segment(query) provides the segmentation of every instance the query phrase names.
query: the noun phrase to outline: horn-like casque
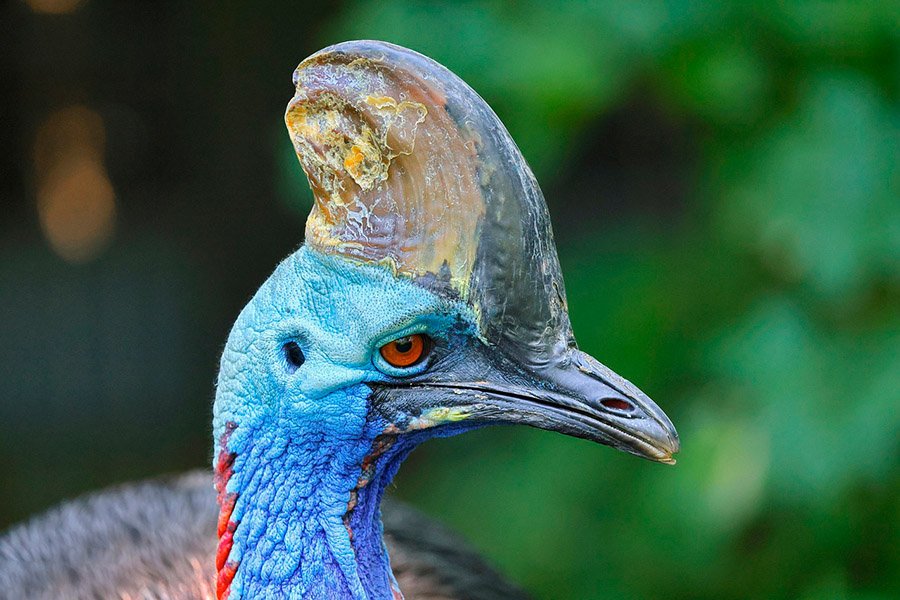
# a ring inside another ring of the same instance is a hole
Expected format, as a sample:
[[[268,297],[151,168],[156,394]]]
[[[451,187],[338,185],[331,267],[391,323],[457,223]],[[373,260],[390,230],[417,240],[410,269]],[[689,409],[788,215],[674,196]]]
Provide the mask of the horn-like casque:
[[[487,342],[512,351],[536,369],[557,361],[574,342],[567,312],[564,288],[545,201],[534,176],[503,124],[482,98],[457,76],[431,59],[409,50],[383,42],[353,41],[326,48],[302,62],[293,74],[296,91],[284,116],[298,157],[309,179],[316,201],[306,225],[306,243],[319,251],[369,263],[381,263],[439,293],[468,302],[479,319],[480,332]]]

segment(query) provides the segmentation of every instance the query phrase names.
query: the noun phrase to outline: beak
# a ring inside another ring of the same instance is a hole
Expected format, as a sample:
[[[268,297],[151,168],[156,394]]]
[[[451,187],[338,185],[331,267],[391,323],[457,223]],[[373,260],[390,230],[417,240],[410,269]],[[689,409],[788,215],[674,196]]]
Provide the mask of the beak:
[[[396,428],[399,433],[435,428],[460,428],[491,424],[522,424],[589,440],[658,462],[673,464],[680,445],[678,435],[671,421],[657,405],[633,385],[585,353],[573,348],[569,349],[554,363],[526,370],[517,362],[505,357],[497,350],[476,342],[454,360],[436,364],[426,374],[401,382],[373,385],[372,408]]]

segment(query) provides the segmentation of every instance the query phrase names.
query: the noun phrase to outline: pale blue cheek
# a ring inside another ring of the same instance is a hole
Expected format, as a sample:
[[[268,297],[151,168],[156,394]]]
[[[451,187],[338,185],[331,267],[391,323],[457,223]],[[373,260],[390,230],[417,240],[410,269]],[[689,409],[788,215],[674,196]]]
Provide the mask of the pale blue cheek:
[[[470,310],[461,303],[444,299],[404,278],[395,277],[386,267],[361,265],[338,257],[329,257],[303,247],[282,262],[241,313],[230,335],[222,360],[214,414],[214,430],[217,442],[229,421],[240,425],[257,421],[267,413],[290,414],[288,419],[301,428],[306,422],[313,428],[328,426],[331,433],[341,438],[352,436],[365,418],[362,405],[348,406],[334,392],[362,383],[388,379],[372,362],[377,346],[388,341],[391,335],[411,327],[436,331],[445,330],[463,320],[474,331],[475,319]],[[282,353],[282,344],[288,340],[296,340],[306,354],[306,362],[294,372],[290,371]]]

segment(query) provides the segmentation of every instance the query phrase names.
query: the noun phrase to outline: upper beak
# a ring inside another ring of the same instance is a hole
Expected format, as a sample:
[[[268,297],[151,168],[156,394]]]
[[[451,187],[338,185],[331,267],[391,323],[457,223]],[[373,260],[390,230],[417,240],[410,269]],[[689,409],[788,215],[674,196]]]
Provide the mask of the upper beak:
[[[464,359],[407,382],[378,386],[373,397],[373,407],[401,431],[442,426],[455,423],[488,424],[492,423],[523,424],[595,441],[647,459],[674,465],[673,455],[679,451],[679,438],[673,424],[661,409],[637,388],[588,355],[576,349],[569,349],[557,363],[526,371],[517,364],[483,347],[471,348]]]

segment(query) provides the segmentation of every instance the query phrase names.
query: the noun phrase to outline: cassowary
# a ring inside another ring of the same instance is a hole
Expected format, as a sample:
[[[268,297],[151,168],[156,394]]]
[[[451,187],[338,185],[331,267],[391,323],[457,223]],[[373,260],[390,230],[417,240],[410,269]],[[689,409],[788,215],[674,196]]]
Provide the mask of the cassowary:
[[[306,226],[305,244],[283,261],[240,313],[222,355],[214,407],[214,475],[200,473],[117,488],[67,504],[7,533],[0,541],[0,596],[7,598],[77,598],[168,599],[347,598],[358,599],[523,597],[445,531],[406,507],[382,501],[383,492],[404,459],[420,442],[493,424],[524,424],[591,440],[658,462],[671,463],[680,443],[669,418],[637,388],[577,348],[568,316],[565,293],[544,199],[528,166],[498,118],[475,92],[445,68],[414,52],[387,43],[366,41],[337,44],[304,60],[294,74],[295,94],[286,111],[287,129],[316,199]]]

